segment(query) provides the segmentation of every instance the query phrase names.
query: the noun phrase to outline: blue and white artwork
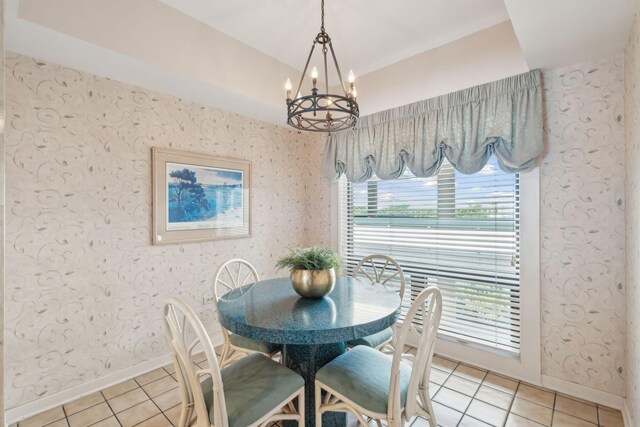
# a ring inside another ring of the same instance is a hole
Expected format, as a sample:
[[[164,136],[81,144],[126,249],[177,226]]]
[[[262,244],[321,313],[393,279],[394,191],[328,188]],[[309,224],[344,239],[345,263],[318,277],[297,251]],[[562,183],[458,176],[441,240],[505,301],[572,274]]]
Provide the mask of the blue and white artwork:
[[[166,162],[167,201],[166,231],[243,227],[244,210],[243,201],[243,171]]]

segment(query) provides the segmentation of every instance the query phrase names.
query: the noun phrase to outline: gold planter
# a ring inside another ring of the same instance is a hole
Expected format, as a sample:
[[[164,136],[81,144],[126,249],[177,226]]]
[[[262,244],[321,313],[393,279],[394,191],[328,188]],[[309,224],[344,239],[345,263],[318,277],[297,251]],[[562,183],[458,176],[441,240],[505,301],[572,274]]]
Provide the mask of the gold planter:
[[[320,298],[328,294],[334,289],[335,283],[335,270],[332,268],[327,270],[304,270],[296,269],[291,272],[291,280],[294,290],[301,296],[307,298]]]

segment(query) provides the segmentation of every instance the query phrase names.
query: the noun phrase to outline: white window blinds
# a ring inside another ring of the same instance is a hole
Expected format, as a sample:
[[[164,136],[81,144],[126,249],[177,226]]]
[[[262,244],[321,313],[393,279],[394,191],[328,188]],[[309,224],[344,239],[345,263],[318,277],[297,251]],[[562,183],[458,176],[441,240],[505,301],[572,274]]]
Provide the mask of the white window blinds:
[[[436,177],[416,178],[407,173],[399,179],[390,181],[372,180],[362,183],[342,183],[340,242],[346,270],[350,273],[363,257],[373,254],[385,254],[395,259],[404,270],[406,281],[403,312],[424,287],[434,285],[439,287],[443,293],[443,312],[440,333],[456,339],[518,354],[520,347],[520,321],[519,174],[508,174],[501,171],[493,158],[480,173],[465,176],[445,163]]]

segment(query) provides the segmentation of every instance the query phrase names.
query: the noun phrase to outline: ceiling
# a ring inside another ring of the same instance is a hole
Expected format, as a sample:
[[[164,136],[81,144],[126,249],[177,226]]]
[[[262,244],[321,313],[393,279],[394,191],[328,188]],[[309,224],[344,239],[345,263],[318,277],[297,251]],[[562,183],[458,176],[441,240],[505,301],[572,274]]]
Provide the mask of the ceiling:
[[[343,72],[353,69],[357,76],[366,74],[422,52],[441,46],[509,19],[503,0],[420,0],[384,1],[359,0],[325,0],[325,27],[332,39]],[[320,0],[243,0],[225,1],[203,0],[159,0],[177,10],[301,71],[313,41],[320,28]]]
[[[629,33],[638,5],[638,0],[537,0],[533,1],[513,0],[505,0],[509,15],[514,25],[514,29],[530,68],[547,68],[576,63],[588,59],[598,58],[623,51],[629,37]]]
[[[296,82],[319,26],[319,0],[29,0],[5,0],[6,46],[8,50],[194,101],[276,124],[284,124],[284,82],[288,76]],[[326,30],[332,37],[343,74],[352,68],[357,78],[361,111],[367,114],[510,76],[529,69],[556,67],[623,52],[639,0],[326,0]]]

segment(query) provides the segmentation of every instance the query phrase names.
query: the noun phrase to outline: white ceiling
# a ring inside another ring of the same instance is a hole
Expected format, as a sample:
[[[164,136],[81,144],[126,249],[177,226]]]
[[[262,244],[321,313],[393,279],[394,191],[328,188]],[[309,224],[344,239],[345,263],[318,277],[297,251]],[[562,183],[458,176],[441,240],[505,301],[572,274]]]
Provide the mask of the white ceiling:
[[[417,54],[451,42],[509,19],[503,0],[401,0],[383,1],[361,0],[325,0],[325,28],[331,37],[344,75],[352,68],[356,75],[363,75]],[[313,41],[320,28],[320,0],[159,0],[164,3],[252,47],[301,71]]]
[[[504,0],[512,21],[515,32],[530,69],[551,67],[566,65],[617,53],[622,51],[629,37],[629,33],[638,5],[638,0]]]

